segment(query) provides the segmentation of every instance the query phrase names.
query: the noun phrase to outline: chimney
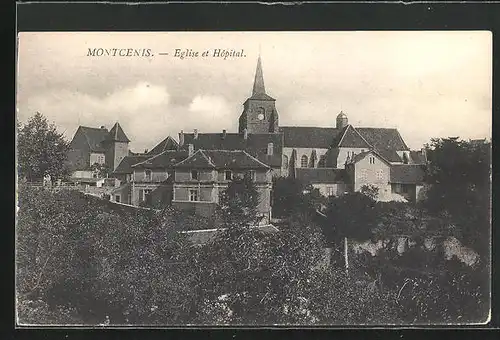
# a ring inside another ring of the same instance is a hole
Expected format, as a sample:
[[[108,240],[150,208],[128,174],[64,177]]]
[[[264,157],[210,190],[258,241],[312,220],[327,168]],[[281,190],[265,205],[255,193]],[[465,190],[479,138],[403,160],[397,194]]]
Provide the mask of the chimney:
[[[101,129],[106,129],[106,127],[104,126],[100,126]]]
[[[194,145],[192,144],[188,144],[188,156],[191,156],[194,152]]]
[[[198,130],[196,129],[194,129],[194,139],[196,140],[198,137]]]
[[[148,153],[148,149],[145,149],[144,152],[146,155]]]
[[[427,155],[426,150],[425,148],[421,148],[421,152],[425,162],[427,162]]]
[[[179,134],[179,146],[183,147],[182,146],[184,145],[184,133],[182,129]]]
[[[268,143],[267,148],[267,155],[273,155],[273,143]]]
[[[248,138],[248,132],[247,128],[244,128],[243,133],[243,137],[246,141]]]
[[[225,139],[226,138],[226,134],[227,134],[225,129],[223,129],[222,135],[222,139]]]

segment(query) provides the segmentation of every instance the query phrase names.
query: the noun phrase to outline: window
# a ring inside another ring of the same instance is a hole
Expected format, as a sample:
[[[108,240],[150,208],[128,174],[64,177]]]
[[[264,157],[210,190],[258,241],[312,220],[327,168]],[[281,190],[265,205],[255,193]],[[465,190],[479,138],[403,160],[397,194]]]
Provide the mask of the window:
[[[409,191],[409,189],[407,185],[401,184],[401,193],[408,193]]]
[[[146,169],[145,172],[145,180],[147,181],[151,181],[151,175],[152,173],[150,169]]]
[[[225,180],[232,180],[232,171],[228,170],[226,170],[225,173]]]
[[[250,170],[249,172],[248,170],[248,175],[252,181],[255,181],[256,179],[256,174],[255,170]]]
[[[308,167],[308,157],[305,155],[304,154],[301,158],[301,167],[305,168]]]
[[[266,152],[267,150],[267,155],[273,155],[273,143],[268,143],[267,149]]]
[[[198,180],[198,171],[196,170],[192,170],[191,173],[191,179],[194,180]]]
[[[368,176],[368,172],[367,169],[362,169],[364,170],[361,170],[360,178],[363,180],[366,180]]]
[[[334,196],[334,188],[333,186],[329,186],[328,188],[327,186],[327,196]]]
[[[369,160],[370,164],[375,164],[375,157],[369,157]]]
[[[321,156],[320,157],[320,158],[318,162],[318,167],[325,167],[326,165],[326,157],[327,156],[323,155]]]
[[[189,192],[189,201],[198,201],[199,199],[198,194],[198,190],[194,189],[190,189]]]
[[[131,204],[132,200],[132,198],[131,194],[128,194],[128,198],[127,203],[130,204]]]
[[[288,156],[284,155],[283,156],[283,167],[284,169],[288,169],[289,161],[289,160]]]
[[[120,195],[115,195],[115,201],[119,203],[120,201],[120,197],[121,199]]]
[[[152,190],[150,189],[144,189],[144,194],[143,201],[150,202],[151,196],[151,194]]]
[[[383,170],[379,170],[381,169],[377,170],[376,174],[376,178],[379,180],[382,180],[383,178]]]

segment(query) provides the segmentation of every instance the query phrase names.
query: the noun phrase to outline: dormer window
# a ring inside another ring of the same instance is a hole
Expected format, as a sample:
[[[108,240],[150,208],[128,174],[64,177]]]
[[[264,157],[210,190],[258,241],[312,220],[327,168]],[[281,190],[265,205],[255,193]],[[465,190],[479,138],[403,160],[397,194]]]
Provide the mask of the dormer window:
[[[409,162],[409,158],[407,153],[405,151],[403,154],[403,162],[404,164],[408,164]]]
[[[232,172],[231,170],[227,170],[223,173],[225,174],[224,177],[225,175],[225,180],[230,180],[228,181],[232,180]]]
[[[198,180],[198,171],[196,170],[191,170],[191,179],[194,180]]]

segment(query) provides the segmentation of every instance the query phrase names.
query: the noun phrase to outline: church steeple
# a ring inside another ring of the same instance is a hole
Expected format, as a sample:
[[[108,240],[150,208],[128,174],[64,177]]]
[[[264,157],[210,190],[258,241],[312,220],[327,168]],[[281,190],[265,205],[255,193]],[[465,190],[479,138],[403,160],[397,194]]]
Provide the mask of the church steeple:
[[[251,97],[246,100],[243,105],[244,109],[239,120],[239,132],[242,133],[245,131],[248,133],[274,133],[279,131],[278,116],[275,105],[275,99],[269,96],[266,92],[264,82],[262,63],[261,57],[259,53]]]
[[[260,94],[265,94],[265,87],[262,66],[261,57],[259,53],[256,70],[253,88],[252,96],[254,96]]]

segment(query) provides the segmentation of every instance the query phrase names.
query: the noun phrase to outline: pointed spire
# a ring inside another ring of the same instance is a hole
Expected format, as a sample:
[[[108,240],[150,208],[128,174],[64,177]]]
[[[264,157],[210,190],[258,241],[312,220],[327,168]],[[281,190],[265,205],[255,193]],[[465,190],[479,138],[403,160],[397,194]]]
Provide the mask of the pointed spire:
[[[252,95],[261,94],[265,94],[265,88],[263,74],[261,59],[260,52],[259,54],[255,76]]]

